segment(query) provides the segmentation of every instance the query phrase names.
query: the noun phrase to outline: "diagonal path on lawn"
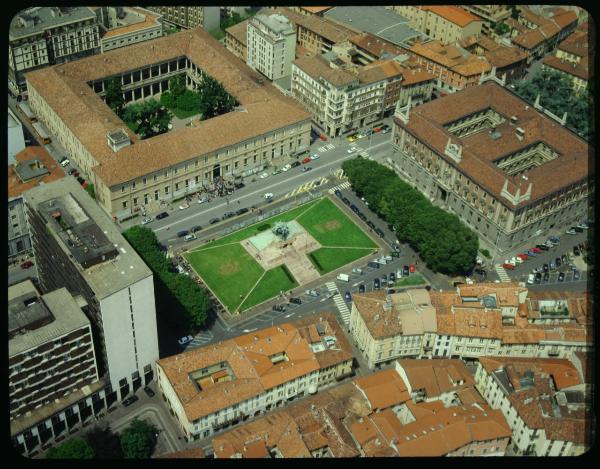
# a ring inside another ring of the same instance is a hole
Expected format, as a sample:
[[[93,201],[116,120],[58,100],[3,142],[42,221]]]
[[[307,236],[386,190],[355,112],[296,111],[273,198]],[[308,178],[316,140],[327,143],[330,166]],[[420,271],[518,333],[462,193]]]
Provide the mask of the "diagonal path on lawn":
[[[246,295],[237,306],[235,310],[239,312],[239,310],[246,300],[255,289],[260,282],[267,273],[266,269],[257,281],[248,292]]]

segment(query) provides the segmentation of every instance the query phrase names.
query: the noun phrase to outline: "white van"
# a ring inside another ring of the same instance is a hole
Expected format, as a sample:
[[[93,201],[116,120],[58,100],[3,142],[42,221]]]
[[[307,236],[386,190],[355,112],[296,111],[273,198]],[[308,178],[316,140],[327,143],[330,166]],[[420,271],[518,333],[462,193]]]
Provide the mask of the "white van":
[[[347,274],[340,273],[339,275],[338,273],[337,279],[345,282],[349,282],[349,275]]]

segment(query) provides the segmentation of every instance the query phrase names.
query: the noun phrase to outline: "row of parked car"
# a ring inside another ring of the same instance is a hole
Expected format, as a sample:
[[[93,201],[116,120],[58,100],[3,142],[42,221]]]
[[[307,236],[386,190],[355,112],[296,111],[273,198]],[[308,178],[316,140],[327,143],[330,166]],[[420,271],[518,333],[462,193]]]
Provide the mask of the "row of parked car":
[[[581,222],[575,226],[573,226],[566,230],[566,234],[573,235],[583,232],[583,231],[588,229],[593,224],[589,221],[583,221]]]
[[[380,123],[375,125],[372,129],[369,129],[365,131],[357,132],[353,133],[347,137],[348,142],[352,143],[360,139],[368,137],[375,133],[381,132],[383,134],[387,133],[391,131],[391,127],[387,124]]]
[[[372,221],[368,220],[366,216],[360,211],[356,205],[351,203],[349,199],[345,197],[339,189],[335,189],[335,195],[345,204],[350,207],[350,209],[376,233],[382,238],[384,237],[384,233],[380,228],[376,227]]]
[[[543,251],[547,251],[552,248],[560,244],[560,238],[554,236],[550,236],[543,244],[539,244],[519,254],[504,262],[503,266],[505,269],[512,270],[518,265],[526,261],[530,258],[532,258],[536,256]]]
[[[530,284],[537,284],[548,281],[551,272],[554,271],[562,266],[567,266],[571,267],[573,275],[572,280],[576,281],[581,278],[581,274],[579,270],[577,270],[571,261],[570,253],[564,253],[548,263],[544,263],[543,266],[534,268],[528,276],[527,283]],[[586,241],[572,247],[573,256],[580,256],[587,247],[587,241]],[[566,272],[559,272],[558,277],[558,282],[562,282],[565,280]]]

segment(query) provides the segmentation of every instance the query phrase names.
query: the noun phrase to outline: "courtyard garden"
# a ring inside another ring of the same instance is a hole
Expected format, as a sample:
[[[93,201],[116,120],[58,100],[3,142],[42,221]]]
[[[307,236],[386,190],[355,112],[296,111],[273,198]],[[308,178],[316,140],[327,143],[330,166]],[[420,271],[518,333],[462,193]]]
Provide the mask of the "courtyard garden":
[[[244,311],[307,282],[298,281],[293,272],[315,269],[316,278],[372,253],[378,246],[328,198],[317,199],[275,216],[261,221],[189,252],[185,256],[192,267],[231,313]],[[278,221],[296,224],[299,236],[306,237],[306,246],[318,247],[299,254],[297,246],[291,241],[293,252],[271,268],[265,268],[267,257],[281,255],[274,246],[277,242],[286,243],[268,234]],[[258,245],[257,238],[275,239],[268,245]],[[253,250],[243,246],[251,246],[252,241],[259,247]]]

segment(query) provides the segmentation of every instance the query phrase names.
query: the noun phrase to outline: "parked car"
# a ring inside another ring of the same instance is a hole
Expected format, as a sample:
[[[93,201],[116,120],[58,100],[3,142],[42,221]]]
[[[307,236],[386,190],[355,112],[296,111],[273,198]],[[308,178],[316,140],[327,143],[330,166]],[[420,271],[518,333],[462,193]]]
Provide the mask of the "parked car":
[[[556,266],[559,267],[562,265],[562,262],[560,257],[557,257],[555,260]]]
[[[226,212],[223,216],[222,218],[224,219],[228,219],[234,217],[235,215],[235,213],[230,211],[231,212]]]
[[[375,233],[382,238],[384,237],[384,232],[379,228],[375,228]]]
[[[555,268],[557,267],[555,261],[550,261],[549,266],[551,270],[557,269]]]
[[[358,212],[357,215],[361,220],[366,222],[367,220],[366,216],[361,212]]]
[[[265,193],[264,196],[265,199],[272,199],[273,197],[273,193],[272,193],[268,192],[270,193]]]
[[[540,251],[548,251],[549,249],[549,247],[548,246],[544,244],[539,244],[541,245],[536,245],[536,248],[540,249]]]
[[[240,215],[248,212],[249,211],[248,208],[244,208],[246,207],[238,209],[235,213],[237,214],[235,215]]]
[[[351,298],[351,293],[348,291],[346,291],[344,297],[346,302],[350,302],[352,297]]]
[[[581,254],[581,253],[578,246],[573,246],[573,254],[576,256],[580,256]]]
[[[363,270],[360,268],[352,268],[352,273],[361,275],[363,274]]]
[[[365,291],[365,286],[364,284],[360,284],[358,287],[358,292],[360,293],[364,293]]]
[[[290,164],[286,164],[286,165],[282,167],[282,171],[285,172],[286,172],[290,169],[291,169],[292,166]]]
[[[196,239],[196,236],[195,235],[190,233],[191,234],[186,235],[184,239],[186,240],[184,241],[190,241]]]
[[[535,279],[535,275],[534,274],[530,274],[528,275],[527,284],[534,284]]]
[[[543,266],[543,270],[546,274],[549,270],[549,264],[547,263],[546,262]]]
[[[302,164],[298,161],[293,161],[295,162],[292,162],[290,166],[293,168],[296,167],[300,166]]]
[[[409,269],[410,273],[414,273],[415,271],[415,266],[414,264],[410,264]]]
[[[209,201],[209,197],[207,196],[203,196],[205,197],[200,197],[197,199],[197,203],[200,204],[204,203]]]
[[[191,226],[190,231],[193,233],[195,233],[203,229],[202,228],[200,225],[197,225],[192,227]]]
[[[560,242],[560,238],[555,236],[551,236],[547,239],[554,245],[558,245]]]
[[[180,230],[179,232],[178,230],[177,236],[181,238],[186,236],[190,233],[189,232],[188,230]]]
[[[264,179],[268,177],[268,173],[265,172],[263,173],[259,176],[260,179]]]
[[[563,264],[564,264],[568,263],[569,259],[567,255],[565,254],[564,253],[561,257],[561,260]]]
[[[375,278],[373,282],[374,291],[375,290],[380,290],[380,286],[381,287],[379,278]]]
[[[545,273],[544,271],[543,277],[543,281],[546,282],[549,280],[549,273],[547,270]]]
[[[145,392],[148,396],[149,397],[153,397],[155,396],[155,392],[147,386],[146,386],[143,388]]]
[[[387,127],[388,128],[383,128],[381,131],[382,134],[386,134],[390,132],[391,130],[391,128]]]
[[[380,264],[379,263],[374,261],[370,261],[369,263],[368,261],[368,266],[376,269],[380,268]]]
[[[82,184],[86,181],[85,180],[83,177],[80,176],[76,178],[79,183]]]
[[[347,137],[348,142],[352,143],[357,140],[357,134],[352,134]]]
[[[575,269],[573,271],[573,280],[576,281],[580,279],[580,271]]]
[[[522,260],[523,261],[524,261],[528,260],[528,256],[524,253],[520,253],[519,255],[518,253],[516,257]]]
[[[577,226],[571,227],[575,232],[579,233],[583,232],[583,228],[581,228],[578,224]]]
[[[565,273],[564,272],[560,272],[558,276],[558,282],[563,282],[565,277]]]
[[[505,269],[510,270],[512,270],[516,267],[513,265],[508,263],[504,263],[503,265],[502,263],[502,267]]]
[[[156,219],[163,219],[169,216],[170,215],[166,212],[162,212],[156,215]]]
[[[531,250],[528,250],[524,253],[529,257],[536,257],[537,255],[536,253]]]
[[[535,278],[534,282],[537,284],[541,284],[542,274],[543,273],[539,272],[535,274]]]
[[[396,280],[396,274],[393,272],[392,271],[389,275],[389,278],[390,282],[395,282]]]
[[[376,228],[373,222],[369,220],[368,222],[367,220],[367,224],[370,228],[374,229]]]
[[[320,158],[320,156],[319,155],[315,153],[316,154],[312,154],[310,157],[311,160],[315,160]]]
[[[542,250],[541,248],[537,247],[533,247],[529,250],[537,254],[541,252]]]
[[[286,309],[284,305],[280,304],[279,305],[275,305],[272,307],[273,311],[275,311],[284,312]]]
[[[357,206],[353,204],[351,204],[350,207],[353,212],[358,213],[359,210]]]
[[[309,157],[305,157],[302,161],[303,164],[309,163],[311,162],[311,158]]]
[[[579,228],[583,230],[587,230],[589,227],[587,223],[585,222],[581,222],[574,228]]]
[[[147,218],[143,218],[142,223],[142,225],[145,225],[153,221],[153,218],[151,217],[145,217]]]
[[[210,224],[215,224],[219,222],[220,220],[220,218],[216,217],[212,218],[209,221]]]
[[[179,205],[179,210],[184,210],[188,208],[189,208],[189,204],[187,203],[183,203]]]
[[[292,297],[289,299],[289,303],[296,304],[302,304],[302,302],[300,298]]]
[[[403,268],[403,275],[404,277],[409,276],[410,270],[409,266],[408,265],[404,265]]]
[[[80,174],[77,170],[73,170],[72,175],[73,177],[77,177],[81,175]]]
[[[337,197],[342,198],[342,193],[339,189],[335,189],[334,193]]]
[[[543,268],[541,267],[537,267],[533,269],[532,268],[532,273],[535,274],[539,273],[543,271]]]
[[[276,175],[282,172],[282,170],[280,169],[276,169],[270,174],[272,175]]]
[[[70,161],[66,158],[65,158],[60,161],[60,165],[63,167],[67,167],[65,166],[69,165]]]
[[[129,397],[122,401],[123,406],[126,407],[127,407],[139,400],[139,398],[135,395],[133,395]]]
[[[313,167],[307,166],[306,166],[302,168],[302,172],[307,172],[313,169],[311,168]]]
[[[31,268],[34,264],[32,261],[28,260],[26,261],[25,261],[20,265],[21,269],[25,270]]]
[[[179,339],[178,340],[178,344],[182,346],[187,344],[193,340],[193,338],[190,334]]]
[[[306,290],[305,294],[311,296],[316,297],[320,296],[319,295],[318,291],[310,289],[311,290]]]
[[[349,199],[345,197],[342,197],[342,201],[347,205],[349,206],[351,203]]]

